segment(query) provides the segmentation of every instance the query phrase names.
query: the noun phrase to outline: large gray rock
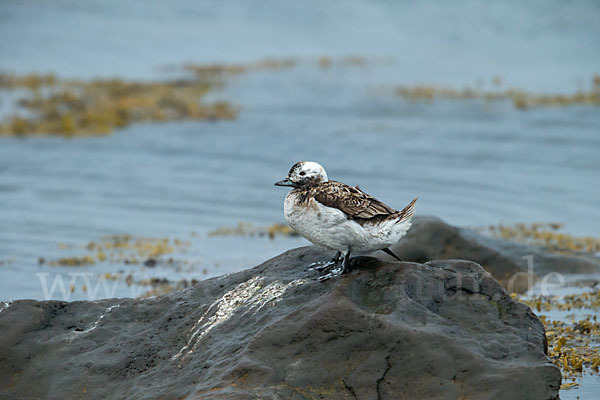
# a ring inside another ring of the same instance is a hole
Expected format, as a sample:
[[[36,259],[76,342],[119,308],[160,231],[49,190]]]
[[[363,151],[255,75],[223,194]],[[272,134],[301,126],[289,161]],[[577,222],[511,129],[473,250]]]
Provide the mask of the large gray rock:
[[[385,262],[365,257],[355,260],[353,273],[324,282],[313,281],[313,273],[303,270],[311,262],[329,259],[333,254],[310,247],[292,250],[250,270],[207,280],[190,289],[150,299],[111,299],[94,302],[17,301],[0,310],[0,398],[95,399],[99,398],[304,399],[436,399],[461,398],[494,399],[557,399],[562,375],[547,357],[544,327],[528,307],[512,300],[493,278],[478,265],[467,261],[431,261],[424,264]]]
[[[581,255],[553,254],[536,247],[488,237],[471,229],[455,227],[447,224],[437,217],[427,216],[418,216],[413,218],[413,225],[406,236],[399,241],[391,250],[403,260],[423,263],[430,260],[451,259],[462,259],[469,260],[479,263],[499,281],[505,288],[513,276],[511,289],[518,292],[523,292],[527,290],[528,279],[524,274],[529,272],[528,258],[532,255],[533,274],[538,277],[551,272],[557,272],[565,274],[572,274],[576,273],[589,274],[600,272],[600,259],[589,255]],[[392,260],[393,258],[377,253],[381,258]]]

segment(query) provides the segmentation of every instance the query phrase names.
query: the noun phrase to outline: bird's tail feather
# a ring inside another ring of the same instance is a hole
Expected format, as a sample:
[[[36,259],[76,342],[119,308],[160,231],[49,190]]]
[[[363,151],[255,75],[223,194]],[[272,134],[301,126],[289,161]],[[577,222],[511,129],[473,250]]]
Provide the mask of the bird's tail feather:
[[[404,222],[411,219],[414,213],[415,209],[415,204],[418,198],[418,197],[412,200],[405,208],[400,211],[399,216],[396,222],[397,223]]]

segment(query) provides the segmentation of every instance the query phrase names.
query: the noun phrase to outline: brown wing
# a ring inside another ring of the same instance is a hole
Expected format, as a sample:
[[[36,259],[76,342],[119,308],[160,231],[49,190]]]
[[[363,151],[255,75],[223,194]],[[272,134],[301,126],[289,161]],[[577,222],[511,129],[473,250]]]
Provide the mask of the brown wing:
[[[351,219],[369,219],[378,216],[385,216],[397,213],[397,211],[369,195],[358,188],[334,181],[329,181],[318,185],[314,190],[314,198],[323,205],[336,208],[342,211]]]

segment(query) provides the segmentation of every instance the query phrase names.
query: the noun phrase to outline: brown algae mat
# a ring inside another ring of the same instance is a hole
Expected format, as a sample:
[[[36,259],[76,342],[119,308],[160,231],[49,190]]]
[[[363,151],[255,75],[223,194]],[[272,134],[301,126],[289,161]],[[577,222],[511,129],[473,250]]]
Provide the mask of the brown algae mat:
[[[208,233],[209,236],[266,236],[273,240],[277,236],[299,236],[294,230],[287,225],[278,223],[275,223],[266,227],[257,227],[248,222],[240,221],[236,227],[220,227]]]
[[[217,102],[207,103],[203,101],[205,96],[223,87],[227,76],[259,70],[290,68],[297,63],[294,59],[273,60],[269,59],[250,64],[230,65],[200,65],[188,64],[179,69],[186,73],[184,78],[157,82],[131,81],[120,79],[68,80],[52,74],[39,75],[35,74],[24,75],[0,74],[0,90],[20,91],[16,106],[20,112],[6,117],[0,122],[0,135],[54,135],[72,137],[108,134],[115,130],[137,122],[158,122],[184,120],[233,120],[239,110],[228,102]]]
[[[227,102],[203,103],[203,97],[223,84],[218,77],[191,78],[187,79],[161,82],[137,82],[118,79],[74,80],[62,80],[52,75],[39,76],[35,75],[24,76],[0,75],[0,89],[18,89],[24,94],[17,102],[20,113],[9,116],[0,121],[0,135],[57,135],[69,137],[107,134],[136,122],[155,122],[187,119],[202,120],[227,120],[235,118],[237,110]]]
[[[456,89],[449,87],[434,85],[428,85],[400,86],[395,89],[395,94],[413,102],[432,102],[436,100],[467,100],[476,99],[488,102],[499,101],[511,101],[515,108],[523,110],[544,107],[562,107],[574,105],[587,105],[596,106],[600,105],[600,74],[592,77],[590,89],[582,90],[567,94],[540,94],[517,88],[510,88],[491,90],[487,91],[475,88]],[[491,82],[496,86],[501,86],[501,78],[496,77]]]
[[[83,266],[108,261],[113,263],[134,264],[155,264],[163,256],[178,252],[183,252],[192,244],[186,240],[164,238],[142,237],[137,237],[127,234],[104,237],[97,241],[90,241],[84,248],[78,249],[86,252],[87,254],[80,256],[65,257],[54,260],[47,260],[41,257],[37,260],[40,265],[45,264],[52,266]],[[64,250],[77,250],[78,247],[64,244],[59,244],[59,249]]]
[[[66,137],[83,137],[93,135],[104,135],[137,122],[156,122],[186,120],[199,120],[214,121],[235,119],[240,109],[227,101],[206,102],[204,97],[223,87],[231,76],[258,71],[275,71],[293,68],[301,62],[296,58],[278,59],[267,59],[245,64],[188,64],[174,67],[175,72],[181,73],[181,78],[162,81],[139,81],[119,79],[94,79],[88,80],[62,79],[53,74],[30,74],[24,75],[0,73],[0,94],[11,91],[16,93],[15,112],[0,119],[0,135],[56,135]],[[491,80],[498,89],[491,91],[470,88],[462,89],[431,85],[398,86],[394,94],[414,102],[431,102],[437,99],[467,100],[478,99],[488,101],[511,100],[515,107],[523,110],[539,107],[554,107],[574,105],[600,105],[600,75],[593,75],[591,89],[568,94],[538,94],[515,88],[500,89],[501,79],[497,77]],[[335,67],[361,67],[374,63],[390,63],[390,60],[373,60],[357,56],[338,58],[324,56],[304,63],[325,70]]]
[[[137,122],[157,122],[187,120],[204,120],[211,121],[235,119],[239,109],[228,102],[205,102],[203,97],[223,87],[229,77],[245,73],[260,71],[273,71],[292,68],[300,61],[294,58],[266,59],[246,64],[209,64],[205,65],[189,64],[175,67],[175,72],[182,73],[183,78],[163,81],[135,81],[120,79],[100,79],[84,80],[62,79],[53,74],[38,74],[18,75],[0,72],[0,91],[17,91],[16,113],[6,116],[0,122],[0,135],[10,136],[31,135],[54,135],[68,137],[83,137],[93,135],[104,135]],[[368,61],[361,57],[347,57],[334,60],[328,57],[322,57],[309,63],[325,70],[333,65],[348,66],[362,66]]]
[[[600,323],[597,316],[600,309],[600,296],[599,281],[588,279],[584,281],[578,281],[576,286],[584,286],[588,289],[575,289],[576,293],[560,295],[555,294],[526,296],[513,293],[512,297],[528,305],[539,317],[545,327],[548,344],[548,353],[553,362],[562,370],[563,382],[561,389],[574,389],[579,387],[581,378],[585,376],[598,376],[600,365]],[[512,225],[497,225],[479,229],[496,237],[540,247],[551,252],[562,254],[584,254],[591,255],[600,251],[600,239],[593,237],[579,237],[561,232],[565,225],[557,223],[536,223],[526,224],[521,223]]]
[[[565,224],[557,223],[547,223],[521,223],[510,225],[493,225],[482,228],[477,228],[478,231],[489,234],[497,238],[508,240],[539,247],[552,252],[559,253],[571,253],[576,252],[591,253],[600,252],[600,238],[588,236],[580,237],[562,232]]]
[[[581,293],[558,296],[554,295],[548,296],[539,295],[527,298],[513,294],[512,297],[528,305],[539,317],[545,327],[548,344],[548,354],[552,360],[562,370],[563,378],[562,389],[576,388],[580,384],[579,379],[587,375],[599,375],[600,359],[600,323],[597,319],[597,315],[600,308],[600,289],[595,289]],[[561,311],[573,312],[559,319],[555,314]]]
[[[191,241],[172,238],[139,237],[127,234],[106,236],[95,241],[90,241],[84,246],[78,246],[63,244],[58,245],[59,249],[72,253],[81,254],[55,259],[47,259],[40,257],[38,261],[39,265],[46,265],[52,267],[87,267],[105,263],[109,263],[152,268],[158,264],[170,266],[176,270],[191,268],[190,261],[173,257],[177,255],[185,254],[191,243]],[[100,273],[99,276],[110,281],[123,281],[128,286],[136,285],[149,288],[146,292],[140,294],[140,297],[148,297],[184,289],[198,283],[198,279],[183,279],[176,281],[155,277],[138,280],[134,278],[134,271],[121,271],[117,273],[109,272]],[[69,289],[71,293],[75,292],[76,288],[72,283]],[[87,288],[84,284],[80,290],[86,292]],[[204,268],[202,272],[205,276],[208,271]]]

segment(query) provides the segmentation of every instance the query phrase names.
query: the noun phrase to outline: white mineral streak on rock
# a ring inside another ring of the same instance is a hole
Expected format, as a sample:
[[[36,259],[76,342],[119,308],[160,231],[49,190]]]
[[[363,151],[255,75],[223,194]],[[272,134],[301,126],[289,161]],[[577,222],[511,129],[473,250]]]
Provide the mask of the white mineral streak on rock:
[[[304,280],[295,280],[285,284],[275,281],[263,287],[263,280],[258,277],[254,277],[236,286],[234,289],[227,292],[209,306],[207,310],[190,329],[191,335],[187,342],[172,359],[177,359],[183,355],[183,358],[188,355],[194,352],[203,337],[220,324],[228,320],[240,307],[244,306],[248,307],[245,313],[251,312],[255,313],[262,309],[266,305],[273,304],[280,300],[281,296],[291,287],[304,283]]]
[[[120,307],[120,304],[116,304],[107,308],[104,313],[103,312],[90,328],[80,331],[74,331],[71,337],[71,340],[75,338],[75,337],[79,335],[88,333],[96,329],[104,317],[114,309]]]
[[[290,283],[284,284],[277,281],[272,282],[249,300],[250,309],[246,312],[252,311],[253,315],[267,305],[273,305],[279,301],[284,293],[290,288],[297,285],[305,283],[305,281],[301,279],[288,282]]]

